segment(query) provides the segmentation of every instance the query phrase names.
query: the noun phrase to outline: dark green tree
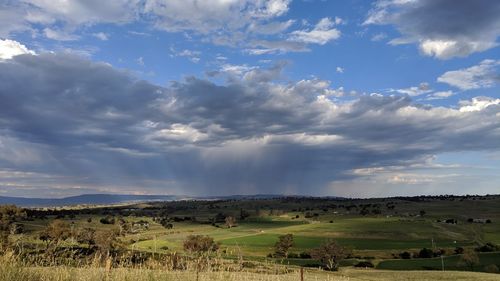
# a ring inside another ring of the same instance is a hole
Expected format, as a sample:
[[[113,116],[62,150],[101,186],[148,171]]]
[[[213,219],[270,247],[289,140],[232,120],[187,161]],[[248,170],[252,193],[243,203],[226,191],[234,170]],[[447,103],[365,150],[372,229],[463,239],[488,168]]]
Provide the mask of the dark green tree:
[[[293,235],[291,234],[287,234],[285,235],[281,235],[275,245],[275,252],[276,256],[281,257],[285,257],[287,259],[290,248],[293,246],[294,242]]]

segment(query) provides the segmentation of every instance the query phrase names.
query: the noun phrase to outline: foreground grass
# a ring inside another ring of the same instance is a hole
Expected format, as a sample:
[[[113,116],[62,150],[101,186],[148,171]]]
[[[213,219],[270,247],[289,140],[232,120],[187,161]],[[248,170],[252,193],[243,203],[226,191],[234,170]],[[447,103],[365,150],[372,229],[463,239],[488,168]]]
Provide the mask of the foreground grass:
[[[283,274],[223,271],[219,272],[201,272],[197,275],[194,271],[170,271],[139,269],[121,268],[113,269],[108,271],[102,268],[43,267],[25,267],[2,264],[0,268],[0,281],[50,281],[54,280],[61,281],[92,281],[96,280],[117,281],[137,281],[192,280],[205,281],[220,280],[257,281],[273,281],[300,280],[300,274],[298,270]],[[493,274],[466,272],[456,272],[450,271],[446,272],[428,271],[395,271],[344,269],[339,272],[328,272],[316,270],[308,270],[304,272],[304,280],[344,281],[373,280],[413,280],[417,281],[436,280],[451,280],[455,281],[466,280],[479,280],[488,281],[499,280],[499,275]]]

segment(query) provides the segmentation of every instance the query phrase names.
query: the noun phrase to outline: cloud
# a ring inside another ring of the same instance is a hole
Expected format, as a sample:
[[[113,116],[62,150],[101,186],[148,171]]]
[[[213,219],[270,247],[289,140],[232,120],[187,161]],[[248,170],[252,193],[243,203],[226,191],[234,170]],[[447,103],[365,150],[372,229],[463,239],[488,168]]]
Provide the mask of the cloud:
[[[362,94],[343,99],[344,89],[332,89],[330,81],[316,79],[293,81],[282,79],[283,63],[268,68],[228,65],[219,69],[236,73],[222,85],[192,76],[163,88],[138,79],[105,63],[94,62],[66,53],[43,53],[35,56],[27,54],[15,56],[0,63],[0,170],[31,173],[29,182],[11,179],[7,184],[32,185],[31,195],[39,195],[51,189],[55,194],[57,185],[75,193],[88,190],[139,191],[153,193],[202,194],[266,193],[297,193],[320,194],[331,193],[331,182],[349,184],[363,177],[352,172],[357,169],[400,167],[401,179],[410,179],[408,169],[428,162],[433,155],[449,152],[476,151],[499,151],[500,123],[498,117],[500,106],[498,99],[484,97],[461,102],[457,108],[418,105],[407,95]],[[8,187],[0,183],[0,189],[6,191]],[[49,181],[41,175],[51,175]]]
[[[378,33],[376,34],[371,37],[371,41],[372,41],[376,42],[381,41],[387,38],[387,34],[385,33]]]
[[[23,54],[35,54],[35,52],[31,50],[30,50],[24,45],[16,41],[11,40],[7,39],[3,40],[0,39],[0,61],[13,58],[15,56]]]
[[[55,1],[41,0],[23,0],[4,3],[0,12],[0,37],[9,37],[15,33],[30,32],[33,37],[40,36],[59,41],[72,41],[80,39],[84,30],[91,26],[102,24],[113,24],[118,25],[136,22],[141,22],[157,30],[169,32],[181,32],[204,42],[241,49],[250,54],[257,55],[276,53],[309,51],[307,44],[324,44],[339,37],[341,32],[333,25],[340,25],[345,22],[338,17],[321,19],[313,29],[296,30],[286,35],[289,40],[284,39],[282,34],[292,27],[296,20],[292,19],[285,20],[279,19],[288,12],[291,0],[208,0],[204,1],[186,0],[110,0],[103,3],[96,0]],[[108,34],[100,32],[91,34],[100,40],[107,40]],[[131,35],[149,35],[145,33],[129,31]]]
[[[410,96],[417,96],[432,92],[432,90],[427,82],[423,82],[418,85],[420,86],[415,86],[407,88],[399,89],[390,89],[389,92],[396,92],[409,95]]]
[[[334,28],[334,26],[341,23],[340,19],[333,21],[329,18],[323,18],[317,23],[313,29],[309,30],[301,30],[293,31],[290,35],[289,40],[292,41],[307,43],[323,45],[327,43],[340,37],[341,33],[338,29]]]
[[[74,41],[79,39],[79,36],[73,34],[67,31],[62,30],[58,30],[49,28],[42,29],[44,34],[47,38],[59,41]]]
[[[336,72],[339,73],[344,73],[344,68],[343,68],[339,66],[336,67]]]
[[[141,66],[144,66],[145,64],[144,59],[142,56],[136,59],[136,63]]]
[[[251,23],[248,28],[248,31],[255,33],[269,35],[280,33],[285,31],[296,21],[292,20],[286,20],[288,21],[280,22],[274,22],[262,24],[263,23]]]
[[[455,57],[464,57],[474,53],[481,52],[498,46],[497,39],[500,34],[500,19],[498,15],[500,11],[500,2],[487,0],[467,1],[441,0],[380,0],[374,3],[374,7],[369,13],[363,25],[381,25],[394,25],[402,35],[400,38],[393,39],[390,43],[394,45],[414,43],[418,44],[420,50],[424,55],[433,56],[439,59],[449,59]]]
[[[500,99],[496,99],[488,97],[476,97],[469,101],[461,101],[460,104],[460,109],[459,107],[460,112],[472,112],[481,111],[486,109],[491,106],[493,108],[496,106],[500,105]]]
[[[445,83],[458,88],[462,90],[468,90],[484,88],[488,88],[492,87],[500,81],[500,74],[498,71],[500,65],[500,61],[487,59],[488,60],[484,60],[477,65],[467,68],[453,71],[449,71],[438,77],[437,81],[440,82]]]
[[[426,99],[427,100],[434,100],[445,99],[452,96],[456,94],[452,91],[439,91],[428,95]]]
[[[92,35],[97,38],[103,41],[107,41],[109,39],[109,35],[105,33],[101,32],[97,32],[99,33],[93,33]]]
[[[227,1],[215,0],[204,1],[184,0],[171,0],[167,1],[157,0],[145,0],[144,12],[151,14],[156,17],[155,23],[158,28],[173,32],[184,31],[195,31],[201,33],[206,33],[223,30],[235,31],[251,23],[255,23],[282,15],[288,11],[290,0],[284,0],[257,1],[241,0],[231,0]]]
[[[86,0],[65,1],[61,0],[47,1],[49,0],[22,0],[20,1],[8,1],[2,5],[2,12],[0,12],[0,29],[0,36],[7,37],[13,32],[28,31],[36,32],[40,26],[43,33],[49,38],[56,40],[68,40],[69,38],[76,39],[72,33],[81,26],[87,26],[102,23],[122,24],[136,20],[140,5],[140,0],[112,0],[108,1]]]
[[[199,51],[185,49],[181,51],[176,50],[174,47],[171,47],[170,50],[170,56],[173,57],[187,57],[190,61],[194,63],[198,63],[201,59],[200,60],[201,52]]]

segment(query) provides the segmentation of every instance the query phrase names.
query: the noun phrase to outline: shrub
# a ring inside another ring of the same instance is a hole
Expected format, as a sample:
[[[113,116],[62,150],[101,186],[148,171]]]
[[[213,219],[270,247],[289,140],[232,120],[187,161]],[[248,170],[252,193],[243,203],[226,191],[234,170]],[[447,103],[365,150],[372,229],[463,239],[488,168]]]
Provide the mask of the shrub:
[[[434,254],[432,250],[430,249],[424,248],[422,249],[421,249],[418,255],[419,258],[430,258],[434,257]]]
[[[115,224],[115,220],[114,217],[110,216],[106,216],[106,217],[100,219],[100,223],[103,224]]]
[[[460,247],[456,247],[454,251],[455,254],[463,254],[464,250],[464,248]]]
[[[488,273],[499,273],[499,268],[494,264],[490,264],[484,267],[484,271]]]
[[[500,247],[499,246],[489,242],[480,247],[476,248],[476,251],[481,252],[490,252],[499,251],[500,249]]]
[[[189,235],[183,244],[183,248],[188,252],[195,253],[200,253],[218,250],[219,246],[211,237],[202,235]]]
[[[301,252],[299,255],[300,258],[303,259],[309,259],[311,258],[311,254],[307,252]]]
[[[403,259],[411,259],[411,253],[410,253],[406,251],[399,254],[399,256]]]

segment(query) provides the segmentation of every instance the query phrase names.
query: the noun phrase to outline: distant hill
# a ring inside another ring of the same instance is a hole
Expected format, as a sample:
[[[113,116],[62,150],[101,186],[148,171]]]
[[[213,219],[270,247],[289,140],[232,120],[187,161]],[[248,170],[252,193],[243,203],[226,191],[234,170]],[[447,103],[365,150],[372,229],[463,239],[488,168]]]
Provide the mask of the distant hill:
[[[241,195],[211,196],[189,196],[167,195],[131,195],[109,194],[86,194],[62,198],[33,198],[0,196],[0,205],[13,204],[22,207],[55,207],[77,205],[105,205],[138,202],[185,200],[246,200],[273,199],[285,197],[306,197],[308,196],[269,194]],[[330,198],[341,198],[339,197],[327,197]]]
[[[128,195],[106,194],[87,194],[83,195],[61,198],[35,198],[13,197],[8,197],[0,196],[0,205],[7,204],[12,204],[23,207],[48,207],[76,205],[96,205],[117,204],[131,202],[160,201],[169,201],[177,199],[179,198],[177,196],[169,195]]]

